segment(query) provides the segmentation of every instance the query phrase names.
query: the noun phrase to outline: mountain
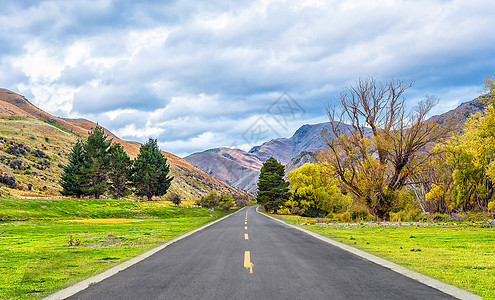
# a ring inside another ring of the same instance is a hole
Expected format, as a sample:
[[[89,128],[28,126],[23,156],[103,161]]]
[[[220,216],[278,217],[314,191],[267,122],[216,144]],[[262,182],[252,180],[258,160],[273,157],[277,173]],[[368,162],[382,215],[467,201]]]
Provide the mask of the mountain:
[[[190,155],[184,158],[195,166],[205,171],[209,174],[233,186],[240,188],[253,194],[256,192],[258,176],[261,164],[269,158],[273,157],[286,166],[286,173],[287,173],[301,166],[305,163],[316,161],[318,155],[325,146],[324,138],[321,133],[324,131],[330,131],[331,127],[331,122],[315,124],[304,125],[297,130],[291,138],[279,138],[268,141],[259,146],[256,146],[247,152],[238,149],[222,148],[212,149]],[[440,115],[434,116],[428,120],[430,121],[442,124],[451,118],[457,118],[458,125],[463,124],[469,116],[480,111],[483,111],[486,106],[486,96],[482,96],[470,101],[462,104],[457,108]]]
[[[60,188],[58,181],[62,168],[67,162],[67,156],[79,136],[87,136],[89,131],[98,124],[84,119],[66,119],[53,116],[38,108],[21,95],[5,89],[0,89],[0,192],[2,196],[9,194],[16,196],[58,196]],[[222,193],[237,195],[246,195],[246,193],[211,176],[178,156],[162,151],[163,155],[168,159],[171,175],[175,177],[169,191],[176,192],[186,198],[195,199],[214,189]],[[116,142],[120,143],[131,157],[135,157],[139,153],[140,143],[122,140],[109,131],[105,129],[105,133]],[[7,186],[15,178],[15,185]]]
[[[301,153],[302,151],[316,149],[321,149],[325,147],[325,138],[321,135],[322,131],[328,131],[332,128],[330,122],[325,123],[320,123],[311,125],[307,124],[302,126],[289,138],[280,138],[268,141],[259,146],[254,147],[248,152],[259,158],[263,162],[272,157],[276,158],[281,163],[285,165],[289,163],[292,159]]]
[[[461,104],[456,108],[440,115],[437,115],[430,118],[430,121],[435,122],[441,124],[452,118],[456,118],[457,124],[460,125],[464,124],[469,117],[474,114],[478,112],[484,111],[484,110],[488,103],[488,99],[487,96],[480,96],[475,99]]]
[[[300,167],[306,163],[313,163],[317,161],[318,156],[322,150],[323,149],[314,149],[312,150],[305,150],[300,153],[295,157],[287,164],[285,166],[285,170],[286,174]]]
[[[255,191],[257,187],[256,183],[259,176],[259,171],[262,167],[263,161],[255,155],[238,149],[222,148],[215,148],[199,153],[194,153],[185,158],[189,162],[193,165],[218,179],[234,187],[237,187],[251,193]]]
[[[263,163],[269,158],[273,157],[283,164],[288,166],[286,170],[291,170],[296,168],[307,162],[314,162],[317,155],[315,149],[321,149],[325,147],[324,137],[320,134],[324,130],[330,130],[331,124],[329,122],[310,125],[304,125],[297,130],[291,138],[280,138],[268,141],[259,146],[254,147],[248,152],[239,149],[223,148],[216,148],[189,155],[185,159],[193,165],[220,180],[232,186],[245,190],[252,194],[256,192],[259,173]]]

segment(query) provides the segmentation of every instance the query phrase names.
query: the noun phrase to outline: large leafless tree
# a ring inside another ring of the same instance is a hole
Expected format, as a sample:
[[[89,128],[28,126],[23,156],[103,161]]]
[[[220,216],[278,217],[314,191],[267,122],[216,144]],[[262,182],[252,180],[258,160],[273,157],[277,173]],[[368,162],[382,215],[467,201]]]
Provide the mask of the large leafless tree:
[[[451,128],[427,121],[428,114],[437,101],[435,97],[427,97],[418,103],[411,111],[406,110],[404,93],[412,86],[413,82],[394,80],[382,84],[372,78],[359,80],[354,84],[342,91],[339,98],[339,106],[327,106],[326,110],[332,125],[331,130],[327,134],[327,148],[324,152],[322,158],[333,166],[337,176],[345,189],[353,194],[366,205],[370,212],[379,220],[387,220],[396,200],[397,191],[406,186],[408,177],[416,171],[429,157],[428,146],[441,140],[448,135]]]

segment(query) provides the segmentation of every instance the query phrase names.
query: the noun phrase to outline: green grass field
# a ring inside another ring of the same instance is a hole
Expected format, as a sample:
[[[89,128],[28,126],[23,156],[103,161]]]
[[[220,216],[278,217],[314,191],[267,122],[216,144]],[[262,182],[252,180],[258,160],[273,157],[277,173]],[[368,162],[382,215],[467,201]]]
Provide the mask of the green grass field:
[[[91,276],[142,253],[182,234],[227,214],[219,209],[211,212],[203,208],[174,207],[170,202],[133,202],[121,200],[67,199],[35,199],[31,200],[21,199],[0,199],[0,206],[0,267],[0,299],[36,299],[47,295],[59,289]],[[72,235],[72,246],[68,245]],[[78,239],[81,245],[76,245]]]
[[[312,225],[303,225],[302,227],[373,254],[408,268],[479,295],[484,299],[495,299],[495,226],[486,226],[482,223],[475,224],[471,223],[440,225],[383,225],[373,224],[319,223]],[[314,219],[291,216],[276,216],[290,222],[302,224]]]

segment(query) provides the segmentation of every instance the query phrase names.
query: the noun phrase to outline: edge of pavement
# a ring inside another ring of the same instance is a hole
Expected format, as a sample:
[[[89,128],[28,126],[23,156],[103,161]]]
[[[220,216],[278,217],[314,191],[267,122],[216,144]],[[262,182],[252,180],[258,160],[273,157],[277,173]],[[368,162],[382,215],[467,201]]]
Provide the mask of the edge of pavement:
[[[161,245],[151,249],[146,252],[141,254],[107,270],[99,274],[79,282],[71,286],[62,289],[42,299],[45,300],[58,300],[67,298],[89,287],[90,285],[95,284],[118,273],[164,249],[174,243],[179,241],[231,216],[245,209],[245,207],[235,212],[213,221],[191,231],[185,233]]]
[[[408,269],[399,265],[369,253],[336,241],[316,233],[295,225],[269,215],[258,210],[259,206],[255,210],[260,214],[272,219],[286,226],[303,232],[315,238],[349,252],[360,257],[384,267],[431,287],[441,291],[456,298],[469,300],[474,299],[479,300],[483,299],[479,296],[469,292],[419,273]]]

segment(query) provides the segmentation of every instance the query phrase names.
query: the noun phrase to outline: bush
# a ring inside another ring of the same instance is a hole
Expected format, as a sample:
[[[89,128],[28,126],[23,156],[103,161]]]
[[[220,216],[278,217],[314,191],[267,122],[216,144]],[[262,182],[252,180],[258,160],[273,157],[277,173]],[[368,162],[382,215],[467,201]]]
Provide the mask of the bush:
[[[22,160],[21,162],[21,160],[17,160],[16,159],[12,160],[9,164],[9,167],[13,169],[23,170]]]
[[[303,214],[303,210],[301,210],[301,208],[296,206],[294,208],[293,206],[290,212],[291,214],[295,215],[299,215],[299,216]]]
[[[291,213],[289,209],[290,208],[281,208],[277,210],[277,214],[282,215],[290,215]]]
[[[234,196],[235,205],[238,207],[242,207],[247,206],[249,205],[248,198],[245,196]]]
[[[405,219],[405,215],[406,215],[405,211],[401,211],[394,213],[395,212],[390,212],[389,217],[390,215],[390,221],[393,222],[397,222],[406,221]]]
[[[490,217],[486,214],[488,213],[480,212],[475,212],[471,211],[467,213],[467,221],[483,221],[489,218]]]
[[[179,206],[181,202],[181,197],[176,193],[170,193],[168,198],[169,202],[170,200],[174,205]]]
[[[201,206],[208,208],[215,207],[219,205],[219,197],[216,191],[215,190],[211,190],[210,192],[201,198]]]
[[[374,217],[365,209],[360,209],[351,212],[351,219],[353,220],[357,220],[370,221],[374,220]]]
[[[495,201],[492,201],[488,203],[488,210],[494,212],[495,212]]]
[[[0,183],[6,184],[8,187],[13,189],[16,188],[17,185],[16,180],[14,176],[2,175],[0,175]]]
[[[219,200],[219,206],[223,209],[227,211],[231,209],[234,205],[234,197],[231,195],[225,194],[227,195],[222,195]]]
[[[345,212],[341,214],[334,214],[334,219],[338,220],[336,221],[346,222],[350,222],[351,220],[351,216],[350,212]]]

